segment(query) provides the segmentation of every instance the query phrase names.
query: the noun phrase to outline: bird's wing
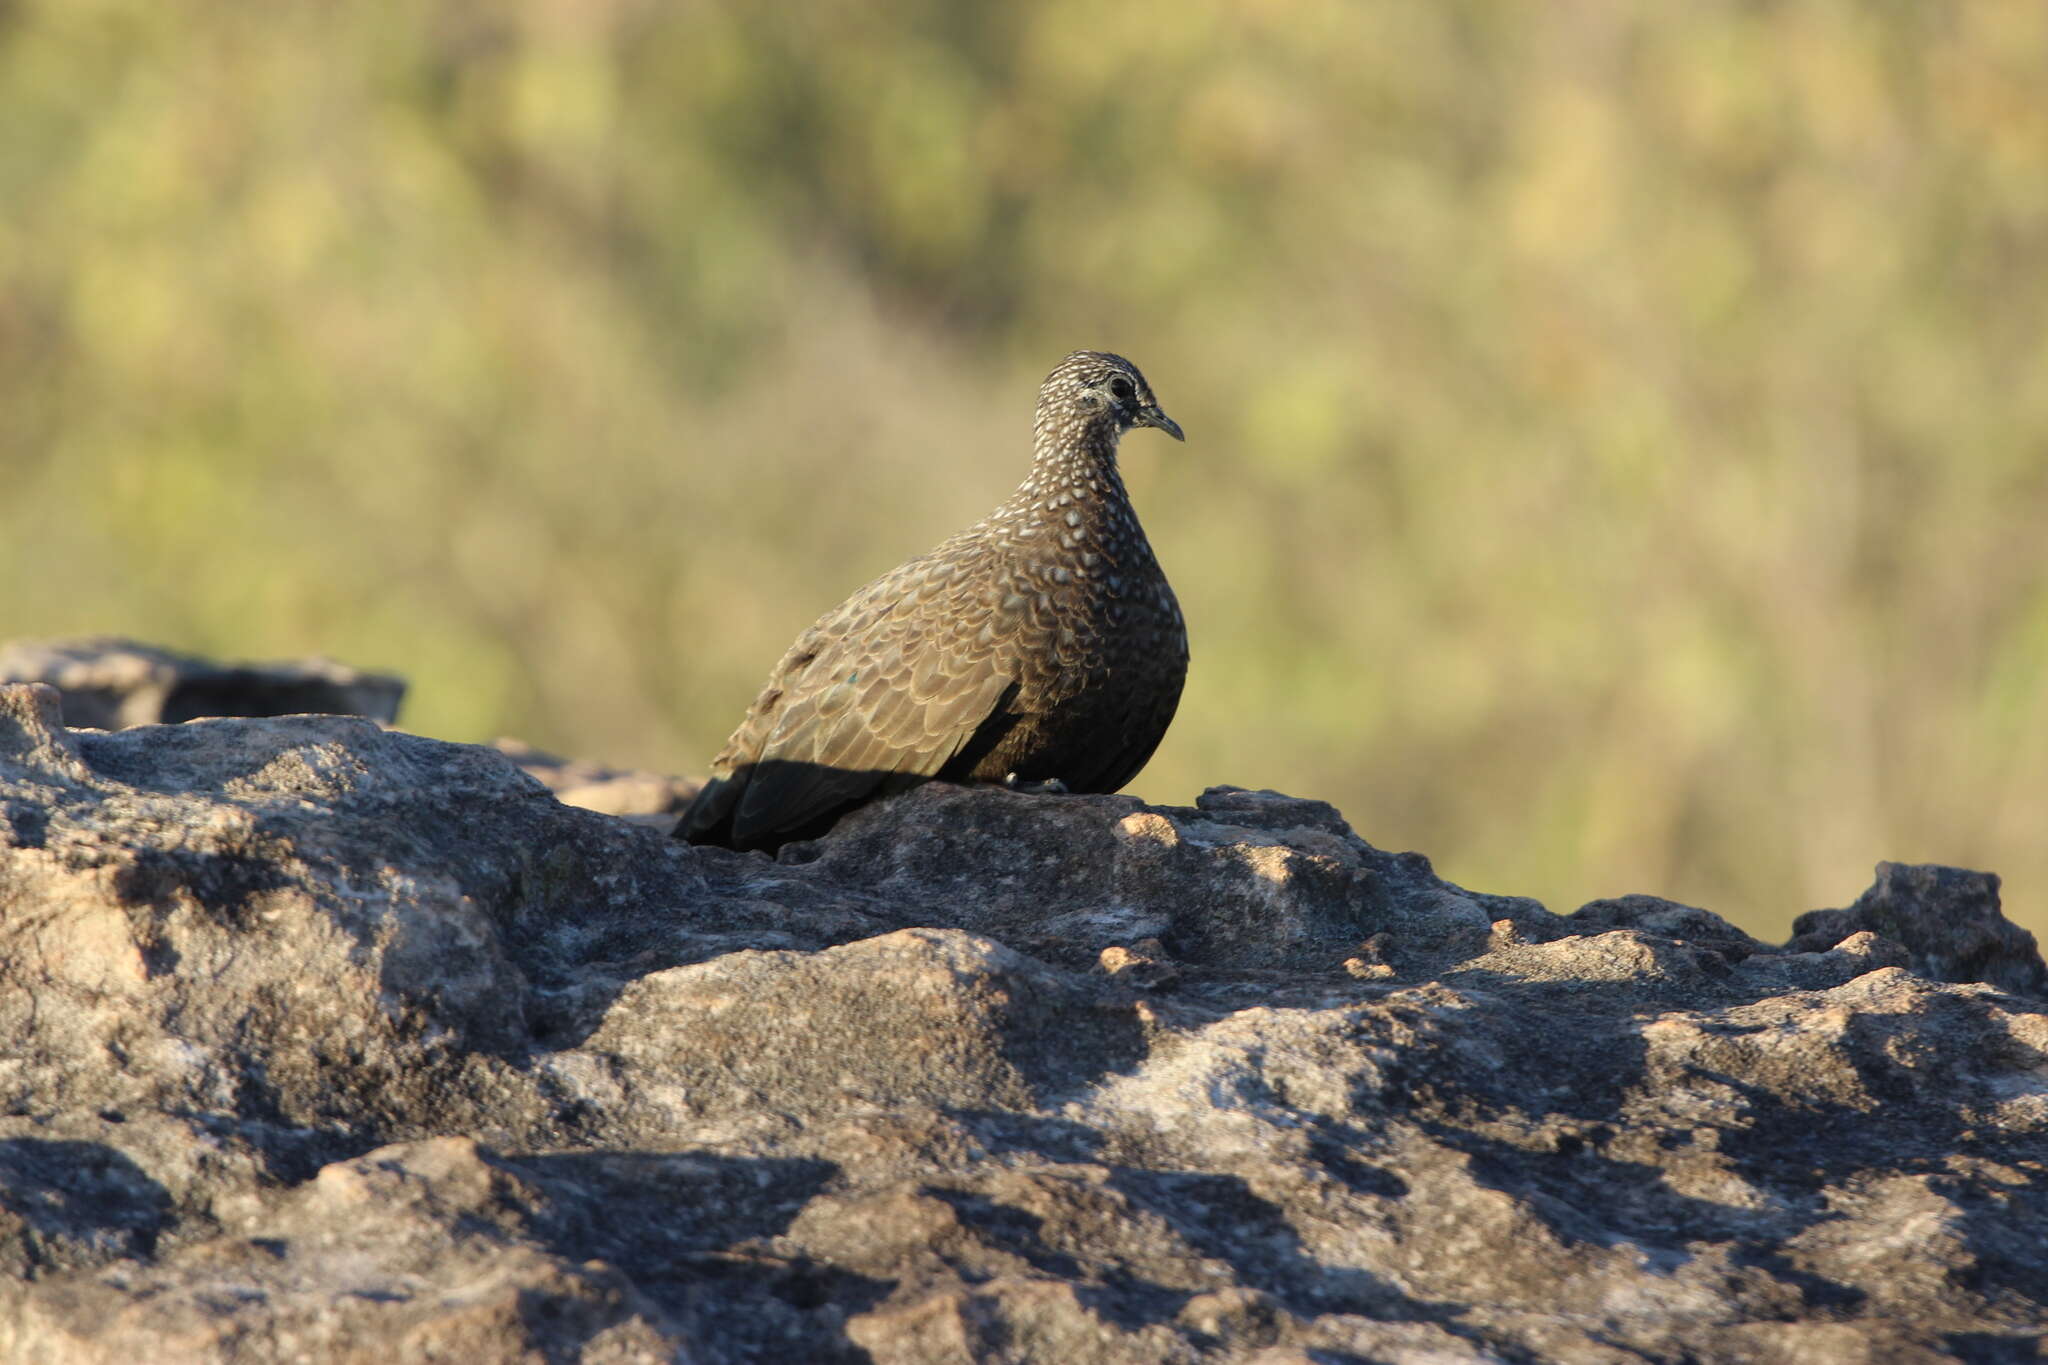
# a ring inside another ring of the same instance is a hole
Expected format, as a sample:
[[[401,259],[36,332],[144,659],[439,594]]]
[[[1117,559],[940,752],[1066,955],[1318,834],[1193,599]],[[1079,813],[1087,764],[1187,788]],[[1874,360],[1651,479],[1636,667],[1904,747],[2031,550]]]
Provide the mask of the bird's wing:
[[[892,778],[936,775],[999,708],[1017,673],[1000,656],[1001,632],[988,604],[990,578],[974,561],[934,554],[909,562],[860,591],[805,632],[786,654],[720,764],[752,765],[732,813],[734,840],[745,843],[804,826],[868,795]]]

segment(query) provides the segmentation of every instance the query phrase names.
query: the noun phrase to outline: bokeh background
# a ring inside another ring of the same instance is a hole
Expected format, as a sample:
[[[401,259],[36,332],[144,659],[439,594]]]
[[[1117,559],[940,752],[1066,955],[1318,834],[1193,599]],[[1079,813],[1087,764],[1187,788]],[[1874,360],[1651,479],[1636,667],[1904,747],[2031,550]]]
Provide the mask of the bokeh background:
[[[1067,349],[1092,345],[1134,357],[1190,436],[1185,447],[1139,432],[1126,446],[1127,478],[1192,624],[1195,663],[1178,724],[1134,791],[1176,803],[1219,781],[1329,798],[1376,844],[1425,850],[1452,879],[1553,904],[1641,890],[1699,903],[1775,937],[1801,909],[1849,902],[1881,856],[1999,870],[2014,918],[2048,927],[2048,5],[1391,3],[1302,0],[955,3],[194,3],[10,0],[0,14],[0,637],[119,631],[232,659],[323,653],[411,678],[410,729],[466,740],[505,734],[620,765],[700,772],[789,638],[852,587],[978,516],[1021,478],[1035,383]]]

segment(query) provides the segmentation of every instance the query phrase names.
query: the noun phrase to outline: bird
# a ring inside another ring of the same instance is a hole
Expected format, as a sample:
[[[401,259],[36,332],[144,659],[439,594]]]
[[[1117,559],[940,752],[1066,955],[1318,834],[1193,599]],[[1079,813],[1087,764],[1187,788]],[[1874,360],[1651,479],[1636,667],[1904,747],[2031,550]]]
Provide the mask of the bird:
[[[1116,461],[1121,437],[1143,426],[1186,440],[1135,365],[1117,354],[1082,349],[1067,356],[1044,380],[1038,395],[1029,472],[1014,492],[977,523],[867,584],[796,637],[721,752],[674,833],[690,843],[772,853],[788,842],[819,837],[851,809],[931,780],[999,784],[1031,793],[1109,793],[1127,784],[1152,756],[1175,714],[1188,670],[1188,640],[1182,612],[1132,507]]]

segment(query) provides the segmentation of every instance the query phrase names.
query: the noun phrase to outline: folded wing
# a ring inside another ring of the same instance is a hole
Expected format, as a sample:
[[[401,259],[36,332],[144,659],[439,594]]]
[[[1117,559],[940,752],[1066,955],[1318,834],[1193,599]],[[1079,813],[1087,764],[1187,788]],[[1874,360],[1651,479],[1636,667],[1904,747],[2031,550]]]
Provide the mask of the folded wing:
[[[915,560],[871,584],[804,632],[779,663],[748,715],[713,765],[715,776],[686,816],[681,831],[687,839],[742,847],[773,847],[878,792],[937,775],[957,754],[1006,724],[1002,708],[1015,687],[1014,669],[1003,666],[985,606],[975,611],[976,577],[936,554]]]

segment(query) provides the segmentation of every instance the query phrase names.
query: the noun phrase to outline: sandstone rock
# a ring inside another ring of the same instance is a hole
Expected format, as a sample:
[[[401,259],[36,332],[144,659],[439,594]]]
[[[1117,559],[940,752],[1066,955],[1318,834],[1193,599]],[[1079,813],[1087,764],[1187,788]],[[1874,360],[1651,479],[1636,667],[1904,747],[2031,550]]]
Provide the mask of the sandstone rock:
[[[565,804],[628,818],[651,827],[669,830],[702,786],[702,781],[639,771],[617,769],[586,761],[569,759],[547,753],[516,739],[499,738],[492,746],[545,786]]]
[[[395,722],[406,684],[394,676],[365,673],[326,659],[257,664],[223,664],[126,639],[95,637],[68,641],[17,641],[0,645],[0,684],[42,682],[59,689],[70,725],[109,730],[162,722],[176,723],[200,717],[277,716],[308,713],[361,715],[387,723]]]
[[[1995,879],[1948,869],[1885,869],[1857,907],[1808,917],[1787,949],[1760,944],[1706,911],[1636,896],[1566,915],[1443,883],[1422,858],[1373,849],[1320,802],[1217,788],[1189,808],[931,785],[851,816],[831,838],[769,858],[684,846],[661,831],[563,804],[504,755],[329,717],[206,720],[104,733],[64,730],[53,690],[0,687],[0,1361],[268,1361],[1883,1361],[2035,1359],[2048,1302],[2048,1014],[2038,955],[1997,915]]]
[[[1885,862],[1877,865],[1877,881],[1847,910],[1819,910],[1800,916],[1794,923],[1793,949],[1829,951],[1859,932],[1875,933],[1903,947],[1914,971],[1940,981],[1982,981],[2037,995],[2048,990],[2048,975],[2032,933],[2002,917],[1999,896],[2000,879],[1994,874],[1937,866],[1911,866]]]

